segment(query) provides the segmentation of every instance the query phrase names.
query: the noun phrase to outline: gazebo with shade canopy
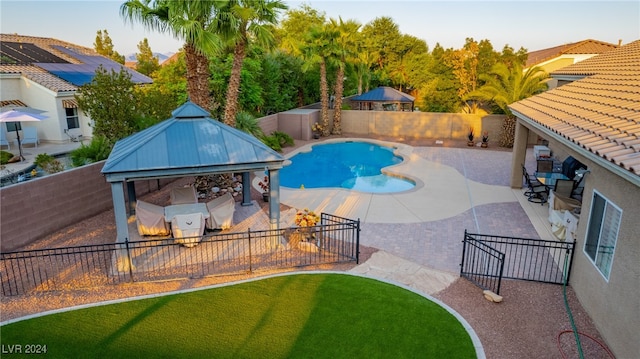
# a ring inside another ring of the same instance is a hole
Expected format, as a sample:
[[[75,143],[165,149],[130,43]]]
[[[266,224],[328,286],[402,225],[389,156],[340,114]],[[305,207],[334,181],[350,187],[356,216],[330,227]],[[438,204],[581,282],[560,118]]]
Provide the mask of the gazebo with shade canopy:
[[[242,173],[243,193],[242,205],[250,205],[250,171],[267,171],[269,177],[270,192],[269,211],[271,229],[277,228],[279,221],[279,169],[283,167],[284,158],[253,136],[224,124],[210,117],[210,113],[189,101],[173,111],[171,118],[118,141],[111,152],[102,170],[103,175],[111,185],[117,233],[117,242],[123,243],[129,240],[124,188],[126,182],[130,205],[135,202],[135,181],[152,179],[207,175],[222,173]]]

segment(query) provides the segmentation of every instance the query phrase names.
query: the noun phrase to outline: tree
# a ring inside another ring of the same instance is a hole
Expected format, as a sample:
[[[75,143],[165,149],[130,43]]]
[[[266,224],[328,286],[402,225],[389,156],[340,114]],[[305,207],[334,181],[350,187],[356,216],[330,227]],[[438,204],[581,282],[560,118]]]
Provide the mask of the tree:
[[[110,37],[107,30],[98,30],[95,40],[94,47],[95,51],[99,54],[109,58],[121,64],[125,64],[125,59],[124,55],[120,55],[117,51],[114,50],[114,46]]]
[[[215,15],[219,10],[217,6],[224,6],[227,2],[210,1],[136,0],[128,0],[120,6],[120,14],[125,20],[133,22],[137,21],[147,28],[170,34],[185,41],[184,48],[187,71],[187,91],[191,101],[208,110],[212,107],[209,94],[209,76],[210,78],[208,56],[217,54],[222,47],[222,43],[218,34],[212,31],[212,25],[215,20]]]
[[[279,11],[288,8],[279,0],[237,0],[230,3],[218,17],[218,31],[229,36],[234,45],[233,63],[228,85],[224,110],[224,122],[228,125],[235,127],[236,115],[238,111],[238,96],[240,89],[242,68],[250,38],[256,39],[262,46],[268,46],[273,43],[273,27],[277,22]]]
[[[512,147],[515,133],[515,117],[507,107],[512,103],[540,93],[547,89],[546,79],[548,78],[548,74],[541,68],[536,66],[530,68],[524,73],[521,64],[516,62],[510,67],[503,63],[496,63],[493,67],[490,74],[483,74],[482,79],[486,83],[481,87],[467,96],[470,98],[479,98],[485,100],[490,101],[500,108],[503,113],[507,115],[503,124],[503,131],[500,145],[504,147]]]
[[[154,72],[159,69],[160,65],[157,57],[155,57],[148,43],[147,37],[137,45],[139,52],[136,56],[137,61],[136,68],[137,71],[145,75],[150,76]]]
[[[90,82],[80,87],[76,96],[80,109],[86,113],[93,121],[93,135],[102,136],[112,145],[118,140],[133,134],[136,128],[135,119],[136,98],[134,92],[134,84],[131,80],[131,75],[122,67],[118,73],[114,70],[108,71],[101,66],[96,71],[95,75]]]

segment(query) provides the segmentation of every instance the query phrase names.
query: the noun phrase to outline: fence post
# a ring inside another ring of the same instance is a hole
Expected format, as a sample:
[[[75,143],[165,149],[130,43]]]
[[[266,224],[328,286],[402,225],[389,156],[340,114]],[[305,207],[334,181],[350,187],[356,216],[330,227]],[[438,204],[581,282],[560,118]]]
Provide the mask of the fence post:
[[[252,270],[252,250],[251,235],[251,231],[249,227],[247,231],[248,232],[248,236],[249,254],[249,271],[251,274]]]

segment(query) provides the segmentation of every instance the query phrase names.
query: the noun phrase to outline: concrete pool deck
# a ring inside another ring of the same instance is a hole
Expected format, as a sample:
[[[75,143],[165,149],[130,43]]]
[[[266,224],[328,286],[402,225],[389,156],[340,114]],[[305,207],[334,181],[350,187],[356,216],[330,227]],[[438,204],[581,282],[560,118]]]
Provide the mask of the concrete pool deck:
[[[302,151],[309,151],[314,144],[341,141],[366,141],[396,148],[396,153],[406,159],[400,164],[385,169],[388,173],[412,179],[418,184],[410,191],[387,194],[372,194],[336,188],[330,189],[300,189],[280,188],[280,202],[298,209],[307,208],[361,221],[360,244],[378,249],[379,253],[352,271],[359,273],[366,273],[379,278],[393,278],[400,283],[432,294],[442,289],[458,277],[464,231],[488,234],[529,238],[554,239],[546,220],[548,206],[528,202],[521,189],[512,189],[509,185],[511,173],[511,152],[476,148],[456,148],[411,146],[394,142],[357,138],[340,138],[305,144],[286,154],[287,159]],[[529,168],[535,167],[535,161],[530,150],[526,155]]]

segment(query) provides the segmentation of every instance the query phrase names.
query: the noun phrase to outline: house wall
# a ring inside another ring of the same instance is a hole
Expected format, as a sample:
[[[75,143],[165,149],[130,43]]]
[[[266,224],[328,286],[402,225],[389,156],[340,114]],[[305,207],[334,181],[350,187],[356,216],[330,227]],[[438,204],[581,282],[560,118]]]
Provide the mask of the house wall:
[[[636,336],[640,327],[640,268],[638,260],[640,256],[640,205],[640,189],[636,186],[589,159],[582,153],[573,150],[555,141],[550,141],[549,145],[555,156],[562,161],[568,156],[572,156],[587,166],[590,171],[585,177],[582,208],[577,231],[577,245],[570,279],[570,283],[583,307],[587,310],[607,344],[618,358],[628,358],[637,357],[640,352],[640,342]],[[594,189],[622,210],[622,218],[616,244],[610,276],[608,282],[584,251],[592,198]]]
[[[6,252],[16,250],[29,244],[49,234],[113,208],[111,186],[106,181],[101,173],[105,161],[85,166],[5,187],[0,188],[0,252]],[[154,180],[136,182],[136,194],[141,195],[156,189],[159,182]],[[171,181],[171,179],[164,179],[160,181],[161,186]],[[114,228],[113,239],[116,236]]]

